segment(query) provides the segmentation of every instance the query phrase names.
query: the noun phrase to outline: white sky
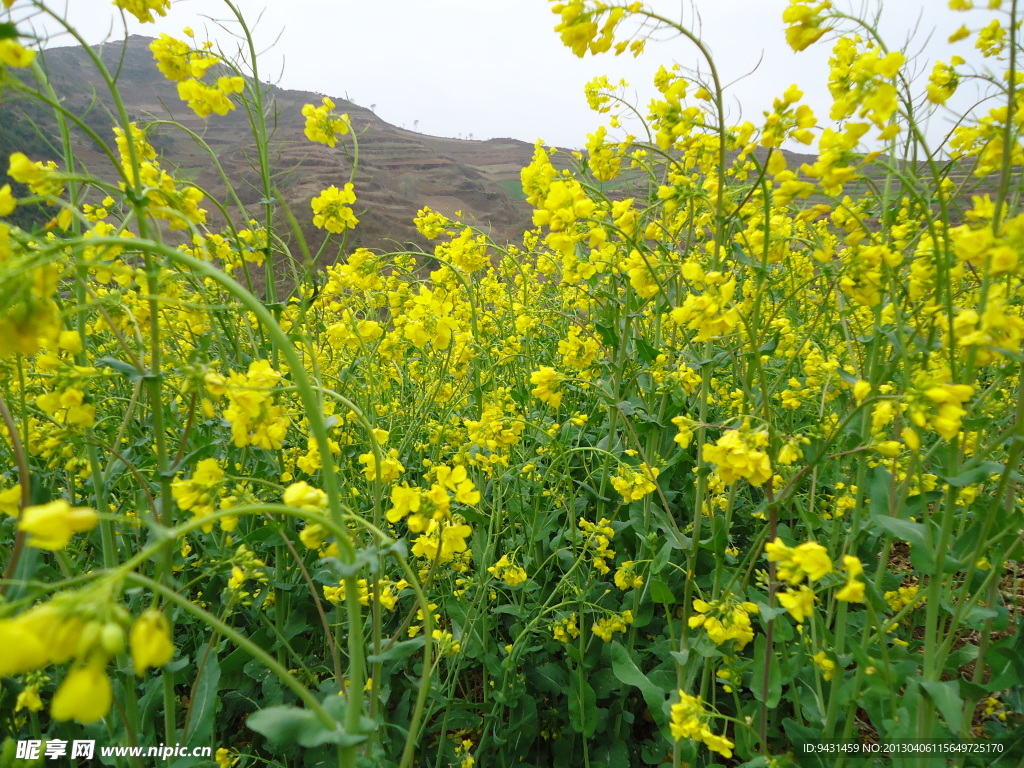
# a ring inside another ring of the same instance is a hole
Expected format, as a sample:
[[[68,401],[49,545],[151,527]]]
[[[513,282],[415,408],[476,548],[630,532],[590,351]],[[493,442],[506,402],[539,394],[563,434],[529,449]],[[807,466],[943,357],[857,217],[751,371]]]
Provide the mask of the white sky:
[[[578,60],[552,30],[557,21],[547,0],[235,0],[254,30],[261,57],[261,78],[286,87],[346,98],[375,110],[385,121],[427,134],[480,139],[509,136],[531,142],[539,138],[559,146],[580,147],[605,118],[589,111],[583,93],[583,84],[596,75],[627,79],[637,92],[637,102],[644,113],[654,91],[649,82],[660,63],[693,66],[698,60],[692,46],[680,37],[651,45],[639,59],[608,54]],[[730,122],[738,122],[740,114],[756,123],[791,82],[799,83],[819,118],[825,119],[830,101],[826,86],[829,46],[821,42],[801,54],[793,54],[785,43],[781,15],[787,0],[646,0],[657,13],[700,27],[726,82],[731,82]],[[930,33],[932,40],[917,66],[925,80],[934,60],[953,51],[975,62],[970,40],[949,47],[945,39],[964,22],[975,30],[995,16],[992,11],[949,12],[946,0],[889,0],[880,23],[890,47],[900,49],[917,26],[910,52],[920,52]],[[129,20],[129,32],[154,36],[163,31],[178,37],[187,24],[230,51],[238,47],[226,30],[211,20],[231,16],[221,0],[174,0],[171,13],[154,25]],[[125,33],[109,0],[69,0],[70,19],[90,42],[121,39]],[[861,9],[861,2],[835,0],[841,10]],[[876,11],[879,0],[863,0],[868,11]]]

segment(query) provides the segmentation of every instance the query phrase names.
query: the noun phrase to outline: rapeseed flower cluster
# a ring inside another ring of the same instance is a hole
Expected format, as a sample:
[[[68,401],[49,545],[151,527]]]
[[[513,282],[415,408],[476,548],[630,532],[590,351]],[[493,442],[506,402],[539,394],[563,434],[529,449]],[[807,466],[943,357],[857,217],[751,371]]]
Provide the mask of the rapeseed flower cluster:
[[[332,147],[336,145],[338,137],[349,133],[350,127],[348,115],[338,115],[334,113],[335,104],[329,97],[323,97],[321,106],[317,107],[311,104],[304,105],[301,111],[305,119],[305,137],[311,141]]]
[[[619,614],[601,617],[592,625],[591,629],[594,634],[605,642],[611,642],[616,633],[625,634],[628,630],[629,626],[633,623],[634,619],[632,611],[627,610]]]
[[[272,389],[279,383],[281,376],[267,360],[257,360],[250,364],[247,373],[231,372],[224,382],[224,395],[229,403],[222,413],[224,419],[230,423],[233,442],[236,447],[252,446],[267,449],[278,449],[282,447],[290,421],[283,408],[275,402]]]
[[[403,579],[395,582],[388,579],[379,579],[373,582],[364,578],[357,580],[359,592],[359,601],[364,606],[369,606],[373,601],[389,612],[395,610],[402,592],[408,588],[408,582]],[[336,605],[345,601],[347,589],[343,580],[336,586],[325,585],[323,589],[325,599],[329,602]]]
[[[768,444],[768,434],[763,430],[753,430],[748,423],[744,423],[741,428],[728,430],[713,444],[704,444],[701,449],[704,460],[715,465],[717,473],[725,483],[732,483],[745,478],[755,487],[760,486],[772,478],[773,474],[769,455],[764,449]]]
[[[879,138],[883,140],[891,139],[899,133],[899,123],[890,121],[898,108],[897,90],[894,81],[906,61],[905,56],[898,51],[884,52],[872,43],[868,43],[864,49],[860,48],[860,39],[856,36],[840,38],[834,47],[830,65],[831,70],[829,88],[834,100],[830,115],[833,120],[838,121],[853,117],[866,118],[879,129]]]
[[[611,569],[609,563],[613,563],[615,558],[615,552],[610,548],[611,542],[615,535],[615,530],[611,527],[609,520],[602,518],[595,523],[591,523],[581,516],[578,522],[579,530],[585,535],[584,546],[591,554],[594,569],[603,575],[609,573]]]
[[[831,9],[832,5],[830,0],[790,0],[789,5],[783,13],[782,19],[787,25],[785,31],[786,41],[794,51],[803,51],[818,40],[832,28],[823,25],[827,16],[825,12]]]
[[[717,752],[726,758],[731,757],[734,744],[723,735],[715,734],[710,727],[710,714],[705,707],[703,700],[679,690],[678,692],[679,701],[672,705],[669,726],[673,738],[677,741],[687,738],[704,743],[710,750]]]
[[[434,468],[434,480],[429,488],[411,487],[405,483],[393,486],[391,493],[392,506],[385,515],[391,524],[404,520],[410,531],[418,535],[413,543],[412,550],[413,554],[432,562],[447,563],[468,550],[466,540],[472,532],[472,527],[464,522],[463,518],[451,510],[452,501],[469,507],[479,503],[481,496],[474,482],[469,478],[465,465],[452,466],[440,465]]]
[[[149,45],[160,72],[168,79],[177,83],[178,96],[200,117],[207,117],[213,114],[222,116],[235,109],[235,105],[229,97],[244,92],[245,79],[237,75],[222,75],[212,86],[202,82],[208,70],[224,64],[223,60],[212,52],[213,43],[203,42],[198,50],[188,43],[162,33],[160,37]],[[192,36],[190,30],[186,30],[187,36]]]
[[[356,202],[356,198],[352,183],[348,183],[340,190],[333,184],[311,200],[311,206],[314,214],[313,221],[314,225],[329,232],[337,234],[356,227],[359,223],[350,206]]]
[[[276,683],[259,671],[261,646],[292,693],[344,691],[362,651],[373,682],[323,704],[373,714],[353,751],[400,762],[385,733],[408,733],[418,760],[472,762],[515,742],[518,760],[550,765],[584,738],[597,750],[632,736],[603,713],[645,711],[670,740],[641,746],[653,761],[669,762],[676,739],[693,738],[725,758],[756,759],[761,665],[787,653],[781,699],[811,717],[845,710],[831,695],[867,697],[909,685],[898,660],[924,647],[913,675],[951,683],[963,672],[944,662],[943,637],[972,642],[969,590],[986,583],[986,610],[1009,610],[1001,568],[1015,534],[1019,354],[1024,345],[1024,216],[1014,190],[1024,90],[996,74],[993,101],[926,152],[911,115],[953,104],[961,83],[986,84],[962,57],[917,68],[930,77],[907,81],[908,64],[824,0],[793,0],[784,11],[787,39],[796,50],[830,36],[834,117],[812,114],[795,84],[738,123],[721,113],[730,96],[704,69],[658,68],[653,102],[632,106],[626,85],[597,77],[584,94],[602,120],[579,153],[538,145],[520,180],[534,223],[515,244],[496,243],[465,214],[421,208],[413,224],[432,246],[392,252],[344,245],[357,216],[354,186],[341,181],[314,197],[305,216],[327,239],[306,262],[300,226],[284,232],[273,172],[227,206],[186,179],[161,123],[117,120],[112,146],[59,160],[15,152],[0,192],[0,502],[13,569],[0,621],[4,696],[21,728],[35,711],[121,728],[112,697],[136,682],[145,713],[162,700],[133,676],[179,655],[206,665],[202,680],[242,680],[257,708],[279,705]],[[152,44],[157,65],[201,114],[242,105],[262,137],[269,94],[188,32]],[[577,54],[641,50],[644,35],[680,30],[633,3],[556,2],[559,33]],[[349,122],[327,99],[279,122],[317,143],[359,142]],[[921,542],[878,544],[897,525],[928,527],[974,575],[922,572]],[[1020,50],[1019,33],[1004,17],[953,33],[997,68]],[[862,554],[876,548],[890,556],[868,567],[884,592],[889,620],[874,622]],[[217,759],[274,760],[262,738],[243,738]],[[671,679],[702,680],[718,708],[682,691],[662,703]],[[32,63],[24,38],[0,40],[2,67]],[[105,588],[37,602],[64,572],[75,583]],[[718,713],[748,731],[738,747],[711,726]],[[934,588],[956,611],[913,611]],[[889,502],[913,517],[879,526],[878,504]],[[165,3],[124,0],[131,14],[157,16]],[[775,583],[756,565],[766,529],[779,531],[765,547]],[[754,617],[763,595],[793,619]],[[805,163],[780,150],[793,140],[815,148]],[[854,649],[873,666],[842,679]],[[423,723],[447,723],[436,739],[422,740]],[[881,737],[892,725],[863,710]],[[924,174],[918,159],[950,157]],[[83,170],[108,157],[109,175]],[[648,124],[626,134],[627,113]],[[993,637],[989,662],[1010,643]],[[868,143],[899,136],[882,154]],[[181,611],[158,610],[164,596]]]
[[[733,302],[737,284],[735,276],[730,277],[715,271],[704,273],[695,265],[683,272],[701,292],[688,294],[683,303],[671,311],[671,320],[691,331],[696,331],[693,341],[706,341],[728,335],[739,324],[740,316]]]
[[[558,389],[566,377],[551,366],[543,366],[531,374],[529,382],[535,386],[531,391],[532,394],[547,405],[557,410],[560,406],[565,393]]]
[[[144,131],[134,123],[130,123],[128,135],[119,127],[114,127],[115,141],[120,158],[123,177],[122,189],[132,186],[140,188],[147,201],[147,209],[155,218],[168,221],[170,229],[187,229],[194,225],[205,224],[207,211],[201,207],[205,196],[196,186],[189,184],[180,188],[174,178],[162,168],[155,150],[149,142]]]
[[[734,640],[735,651],[740,651],[754,639],[754,633],[749,614],[758,612],[758,606],[748,601],[741,601],[729,593],[710,603],[700,599],[693,601],[693,608],[696,613],[687,620],[690,628],[703,627],[709,637],[717,646]]]
[[[166,16],[171,4],[171,0],[114,0],[113,4],[117,7],[133,15],[142,23],[151,23],[155,22],[154,12],[159,17]]]
[[[423,349],[428,345],[435,350],[449,349],[457,333],[463,329],[454,314],[456,305],[448,291],[442,289],[432,290],[424,286],[404,303],[404,311],[396,320],[396,326],[401,326],[403,336],[418,349]]]
[[[826,549],[815,542],[806,542],[794,548],[786,545],[777,538],[765,545],[765,551],[770,562],[776,563],[776,572],[779,579],[795,586],[799,584],[806,578],[812,581],[817,581],[833,571],[833,565]]]
[[[851,555],[843,555],[842,560],[847,579],[846,584],[836,592],[836,599],[845,602],[864,602],[865,583],[858,578],[863,574],[863,566],[859,558]]]
[[[559,33],[564,44],[572,50],[575,55],[582,58],[588,51],[594,55],[612,49],[616,29],[628,12],[635,13],[641,9],[641,3],[632,3],[627,6],[609,6],[602,2],[588,3],[583,0],[574,0],[568,3],[556,3],[551,10],[562,18],[554,30]],[[620,54],[628,48],[635,56],[643,49],[643,39],[632,41],[620,41],[613,46],[616,55]]]
[[[552,623],[550,627],[553,636],[555,640],[563,643],[568,643],[578,638],[580,634],[577,615],[575,613],[567,617],[559,620]]]
[[[209,517],[219,506],[225,490],[225,472],[216,458],[208,458],[199,461],[189,479],[177,478],[172,482],[172,493],[176,502],[184,511],[191,511],[196,518]],[[211,532],[213,522],[203,525],[204,532]],[[225,526],[225,519],[221,518],[221,528]]]
[[[10,155],[8,173],[11,179],[27,186],[32,193],[41,197],[58,197],[64,192],[64,180],[57,167],[53,161],[33,161],[21,152],[15,152]]]
[[[635,469],[629,465],[621,464],[617,475],[613,476],[611,480],[612,486],[622,497],[624,503],[630,503],[654,492],[657,488],[657,481],[660,471],[657,467],[651,467],[644,461]]]
[[[800,624],[812,615],[817,597],[812,589],[802,583],[805,578],[812,582],[818,581],[833,572],[833,563],[824,546],[812,541],[789,547],[777,538],[765,545],[765,551],[770,562],[776,563],[776,574],[779,580],[787,583],[792,588],[778,594],[779,602]],[[860,560],[854,556],[844,555],[842,566],[847,575],[847,582],[836,594],[836,600],[848,602],[863,602],[865,584],[857,578],[863,574],[863,567]]]
[[[509,586],[516,586],[527,580],[528,576],[526,571],[522,567],[515,564],[507,554],[503,556],[491,566],[487,568],[488,573],[497,579],[503,580]]]
[[[86,507],[73,507],[65,499],[59,499],[46,504],[24,507],[18,521],[18,530],[26,533],[28,546],[51,551],[63,550],[70,542],[74,534],[91,531],[98,524],[98,516],[94,509]]]
[[[638,589],[642,587],[644,583],[644,578],[638,571],[638,564],[633,561],[624,561],[619,566],[615,573],[613,580],[616,586],[620,589],[624,591],[631,589]]]
[[[0,66],[15,68],[27,68],[35,61],[36,53],[34,50],[24,47],[15,39],[6,37],[0,41]]]
[[[0,641],[8,650],[0,664],[0,676],[21,675],[53,665],[71,664],[62,682],[55,692],[50,707],[50,715],[57,721],[97,722],[107,715],[112,705],[113,689],[106,670],[111,659],[125,650],[125,628],[132,619],[126,610],[112,599],[109,583],[102,582],[95,587],[78,592],[63,592],[11,618],[0,619]],[[159,610],[150,607],[131,623],[129,640],[135,672],[140,676],[150,667],[160,667],[170,661],[174,652],[167,620]],[[24,704],[33,710],[41,708],[35,705],[36,694]]]

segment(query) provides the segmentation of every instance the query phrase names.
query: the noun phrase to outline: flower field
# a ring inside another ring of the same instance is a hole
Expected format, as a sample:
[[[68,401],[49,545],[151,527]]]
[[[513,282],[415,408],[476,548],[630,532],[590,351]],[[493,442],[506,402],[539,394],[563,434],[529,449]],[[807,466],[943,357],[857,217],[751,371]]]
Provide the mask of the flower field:
[[[986,66],[914,60],[879,37],[876,24],[822,0],[788,0],[777,33],[794,51],[829,46],[830,113],[815,115],[798,86],[784,83],[758,119],[729,125],[726,88],[701,37],[638,3],[563,0],[550,7],[567,56],[697,53],[700,73],[669,64],[651,69],[658,95],[648,106],[630,103],[626,86],[599,76],[585,90],[599,126],[573,154],[538,144],[521,182],[535,225],[515,243],[494,242],[480,229],[425,206],[414,223],[434,251],[385,253],[347,245],[362,213],[354,171],[292,211],[280,197],[268,144],[267,98],[246,22],[233,4],[243,54],[230,59],[190,31],[152,43],[153,64],[197,115],[211,122],[237,109],[249,117],[262,189],[248,207],[227,172],[220,200],[187,178],[153,140],[155,125],[129,116],[113,71],[79,38],[115,106],[110,136],[61,105],[24,30],[29,19],[63,20],[46,2],[2,0],[0,88],[52,111],[61,136],[52,158],[9,155],[0,201],[0,767],[56,764],[22,752],[23,741],[215,747],[212,758],[176,757],[167,765],[539,767],[881,765],[1019,766],[1024,760],[1024,387],[1024,80],[1018,0],[950,0],[964,26],[937,32]],[[331,99],[279,118],[305,125],[306,139],[358,157],[359,133]],[[968,83],[985,97],[938,142],[923,127]],[[109,11],[152,22],[172,0],[114,0]],[[108,167],[84,170],[71,133],[85,134]],[[105,765],[146,766],[153,759],[103,758]],[[217,153],[179,125],[218,169]],[[794,164],[791,147],[814,153],[814,162]],[[323,246],[306,241],[303,222],[322,233]]]

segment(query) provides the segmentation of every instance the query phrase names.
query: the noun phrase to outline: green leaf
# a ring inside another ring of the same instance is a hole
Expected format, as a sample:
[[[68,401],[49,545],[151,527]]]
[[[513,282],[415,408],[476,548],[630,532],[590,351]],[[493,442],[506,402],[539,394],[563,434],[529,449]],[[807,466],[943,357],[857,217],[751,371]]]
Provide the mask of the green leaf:
[[[1013,680],[1017,682],[1024,678],[1024,619],[1019,619],[1017,625],[1015,633],[997,642],[989,651],[1006,664],[997,666],[995,662],[991,662],[993,667],[993,673],[1005,669],[1007,680]]]
[[[815,742],[821,739],[821,729],[801,724],[791,718],[787,718],[782,721],[782,731],[792,744],[793,752],[800,768],[823,768],[835,761],[829,756],[821,757],[812,750],[805,750],[805,744]]]
[[[204,654],[205,648],[197,654],[197,659],[202,666],[199,676],[194,687],[186,733],[186,738],[193,743],[202,743],[209,742],[213,734],[217,711],[218,690],[221,674],[216,649],[211,647],[209,652]]]
[[[619,344],[618,334],[617,334],[615,329],[610,326],[596,323],[594,327],[600,336],[604,344],[611,349],[617,349]]]
[[[100,366],[105,366],[128,377],[131,381],[135,382],[143,378],[143,374],[134,366],[128,363],[113,357],[103,357],[96,360],[95,363]]]
[[[962,622],[966,625],[974,629],[981,630],[984,622],[998,617],[1001,615],[1000,611],[1006,611],[1002,606],[995,608],[975,604],[968,609],[962,618]]]
[[[526,618],[527,615],[525,611],[517,606],[513,605],[501,605],[503,606],[498,606],[491,609],[491,613],[510,615],[521,619]]]
[[[407,658],[424,646],[424,637],[418,637],[413,639],[394,643],[380,654],[367,655],[367,661],[370,663],[380,663],[388,661],[399,660]]]
[[[634,339],[639,356],[647,363],[650,364],[654,362],[658,356],[659,351],[642,338],[638,337]]]
[[[571,683],[568,706],[571,725],[576,732],[580,733],[583,737],[588,739],[593,736],[597,725],[597,718],[596,695],[593,689],[580,672]]]
[[[624,741],[617,741],[609,745],[609,753],[608,764],[612,766],[624,766],[629,764],[629,753],[627,745]]]
[[[587,677],[587,681],[593,689],[597,700],[605,701],[611,696],[613,692],[621,690],[621,684],[614,674],[612,670],[606,667],[602,667],[588,672]]]
[[[952,556],[959,561],[965,562],[969,562],[973,553],[975,552],[981,541],[981,537],[987,526],[983,520],[974,520],[963,534],[957,537],[953,543],[952,552]]]
[[[366,736],[359,734],[353,735],[345,732],[340,723],[335,723],[330,728],[312,711],[287,705],[262,709],[249,717],[247,723],[249,728],[265,736],[270,740],[283,744],[297,744],[303,747],[314,747],[330,743],[348,746],[364,741]]]
[[[781,333],[776,333],[772,338],[765,343],[758,349],[758,353],[763,355],[774,353],[778,347],[778,345]]]
[[[887,517],[893,512],[891,500],[892,495],[893,477],[889,472],[880,467],[875,470],[870,482],[869,503],[869,511],[872,516]]]
[[[510,708],[507,734],[515,734],[515,740],[532,741],[538,728],[539,718],[535,699],[528,695],[523,695],[518,698],[514,706]]]
[[[657,720],[663,717],[663,705],[666,698],[662,690],[648,679],[636,665],[626,648],[614,640],[608,647],[608,654],[611,660],[612,671],[616,678],[621,682],[639,689],[651,713]]]
[[[782,689],[780,664],[774,659],[769,659],[764,635],[759,635],[755,638],[753,673],[751,689],[756,699],[770,709],[774,709],[778,704],[781,698]],[[765,675],[766,671],[768,676],[766,685]]]
[[[958,488],[963,487],[988,480],[990,475],[1001,475],[1006,467],[1003,464],[991,461],[983,461],[978,464],[965,470],[959,474],[953,477],[943,477],[942,479],[950,485]]]
[[[994,758],[992,762],[986,765],[986,768],[1018,768],[1024,761],[1024,728],[1015,728],[992,739],[992,743],[1000,744],[1003,748],[1001,757]]]
[[[770,607],[767,602],[763,602],[756,600],[752,600],[758,607],[758,614],[761,618],[763,622],[771,621],[781,615],[786,614],[786,609],[780,606]]]
[[[951,680],[942,682],[938,681],[925,681],[920,683],[920,687],[933,702],[946,722],[951,731],[955,734],[960,734],[963,727],[963,712],[964,702],[960,695],[960,680]]]
[[[666,542],[655,556],[652,561],[649,572],[653,575],[660,573],[669,562],[672,552],[672,543]]]
[[[0,23],[0,40],[7,39],[15,39],[19,36],[15,26],[13,23],[6,22],[4,23]]]
[[[723,556],[727,545],[727,536],[729,528],[725,515],[715,515],[712,519],[712,550],[718,558]]]
[[[926,530],[924,524],[887,516],[872,516],[873,521],[889,534],[912,545],[927,548]]]
[[[670,588],[661,579],[655,578],[650,581],[650,589],[651,599],[656,603],[664,605],[674,605],[676,601],[675,597]]]
[[[567,675],[565,667],[551,663],[547,663],[537,667],[527,667],[526,673],[531,683],[539,690],[549,693],[563,694],[567,686]]]

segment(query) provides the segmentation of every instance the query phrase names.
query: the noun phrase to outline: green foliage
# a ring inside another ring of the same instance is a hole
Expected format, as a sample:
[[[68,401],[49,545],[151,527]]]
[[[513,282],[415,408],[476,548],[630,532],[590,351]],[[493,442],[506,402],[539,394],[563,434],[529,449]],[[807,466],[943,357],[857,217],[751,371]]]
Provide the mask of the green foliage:
[[[14,741],[95,739],[98,744],[216,746],[219,766],[793,766],[806,742],[980,741],[1007,765],[1021,758],[1024,620],[1020,615],[1024,306],[1024,219],[1019,192],[1024,101],[1015,80],[982,75],[1005,108],[964,121],[938,156],[917,128],[957,85],[942,64],[918,94],[901,53],[883,48],[873,27],[821,4],[793,0],[785,15],[787,41],[800,51],[834,28],[833,124],[818,123],[794,85],[775,101],[762,126],[726,124],[724,93],[707,50],[687,29],[634,5],[558,4],[558,32],[577,55],[640,48],[622,24],[682,34],[707,58],[708,79],[662,68],[642,141],[595,131],[584,155],[538,147],[520,185],[537,225],[512,246],[427,207],[414,222],[434,252],[353,249],[348,239],[362,214],[356,177],[315,194],[303,215],[283,206],[268,142],[269,94],[251,57],[229,62],[198,41],[157,40],[151,51],[195,114],[214,122],[235,109],[249,119],[260,188],[238,192],[226,172],[221,200],[194,185],[166,155],[181,151],[223,171],[217,151],[194,131],[132,120],[102,57],[82,51],[108,87],[112,111],[70,115],[41,78],[3,79],[25,109],[4,111],[10,177],[0,235],[0,547],[5,565],[0,606],[0,766],[15,764]],[[358,157],[359,137],[328,98],[292,117],[309,140]],[[972,33],[987,56],[1014,73],[1021,50],[1015,5],[998,25]],[[615,129],[629,107],[621,90],[598,78],[586,95]],[[346,258],[318,273],[299,221],[308,218]],[[817,163],[789,169],[782,145],[818,139]],[[4,67],[28,71],[30,53],[0,27]],[[993,191],[966,204],[954,178],[996,179]],[[116,2],[137,17],[164,5]],[[82,140],[104,167],[84,168]],[[278,295],[281,273],[295,277],[290,295]]]

